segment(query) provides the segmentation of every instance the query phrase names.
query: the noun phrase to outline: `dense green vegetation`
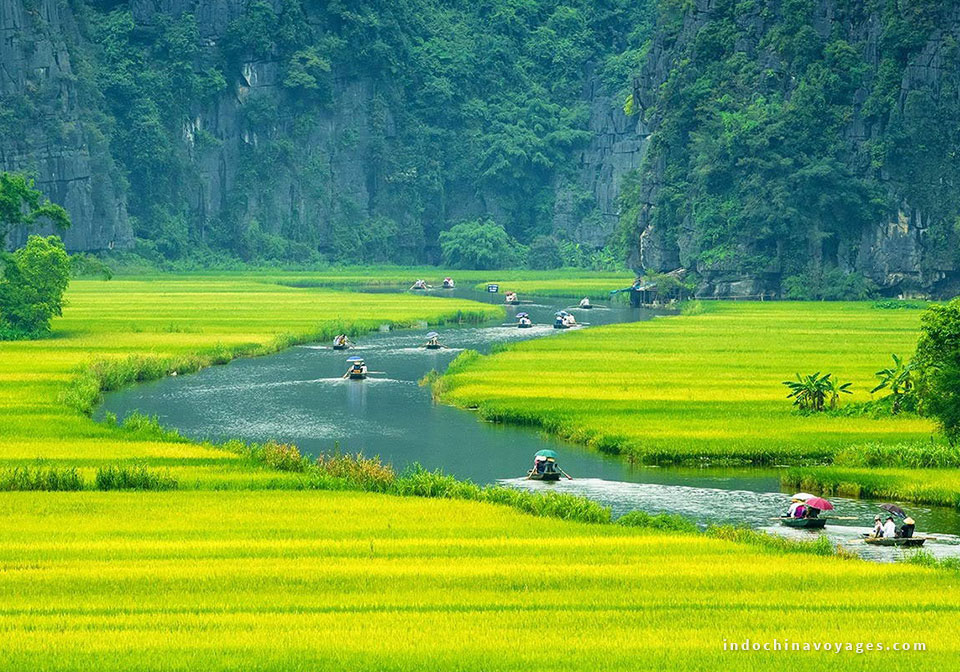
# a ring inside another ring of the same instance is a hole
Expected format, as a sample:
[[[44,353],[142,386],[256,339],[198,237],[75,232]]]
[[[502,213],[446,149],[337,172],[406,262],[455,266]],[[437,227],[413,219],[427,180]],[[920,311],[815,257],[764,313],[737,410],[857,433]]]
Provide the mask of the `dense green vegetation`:
[[[128,201],[141,254],[159,260],[224,253],[248,260],[312,260],[322,256],[337,262],[412,263],[440,259],[439,233],[462,220],[460,202],[483,193],[498,224],[523,243],[552,232],[554,183],[569,178],[574,151],[588,142],[588,106],[582,95],[588,69],[610,94],[624,95],[650,27],[645,2],[568,0],[492,0],[480,3],[422,0],[309,3],[298,0],[248,0],[214,46],[201,32],[194,12],[153,14],[151,21],[138,23],[125,3],[80,3],[85,29],[94,47],[75,54],[87,104],[98,109],[97,123],[135,197]],[[251,91],[237,122],[254,141],[241,148],[239,181],[227,195],[232,204],[217,218],[202,218],[188,203],[197,160],[223,141],[205,129],[190,129],[190,143],[183,144],[184,128],[234,84],[249,63],[275,63],[282,73],[280,91]],[[370,209],[347,193],[331,191],[329,149],[310,144],[311,133],[344,93],[344,81],[367,82],[375,92],[368,102],[371,127],[350,127],[335,141],[345,147],[365,142],[376,169],[364,179],[376,194]],[[303,225],[302,213],[278,213],[251,194],[274,186],[279,173],[294,167],[332,218]]]
[[[43,237],[30,235],[26,246],[12,253],[0,255],[0,340],[10,340],[18,338],[35,338],[49,333],[51,318],[62,314],[63,296],[70,279],[70,261],[62,241],[56,236]]]
[[[654,124],[651,148],[636,183],[657,185],[650,222],[667,242],[684,236],[682,264],[709,269],[725,269],[757,277],[782,277],[785,294],[801,298],[867,298],[872,283],[849,270],[857,268],[862,234],[868,225],[892,217],[905,202],[922,213],[929,229],[930,261],[942,256],[947,268],[958,260],[955,225],[960,170],[953,156],[958,137],[956,93],[960,82],[955,75],[960,56],[954,36],[946,30],[957,5],[953,0],[834,2],[827,5],[811,0],[720,0],[692,16],[692,4],[676,0],[658,1],[657,46],[668,50],[666,84],[638,99],[629,101],[632,109]],[[932,77],[908,77],[904,72],[931,40],[943,62]],[[650,195],[642,189],[627,189],[624,226],[635,238],[638,208]]]

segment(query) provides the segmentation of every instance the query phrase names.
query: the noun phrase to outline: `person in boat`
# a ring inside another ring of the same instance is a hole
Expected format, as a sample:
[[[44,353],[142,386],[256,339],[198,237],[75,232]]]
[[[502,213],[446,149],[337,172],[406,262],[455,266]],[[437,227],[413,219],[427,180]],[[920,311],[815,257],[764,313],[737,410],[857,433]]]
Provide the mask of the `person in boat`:
[[[912,538],[915,530],[915,522],[912,518],[908,517],[903,520],[903,524],[897,532],[896,536],[903,538]]]
[[[338,334],[334,339],[334,347],[341,348],[347,347],[349,343],[347,336],[344,334]]]
[[[592,308],[592,306],[588,297],[584,297],[579,303],[579,307],[582,309],[587,309]]]
[[[511,291],[506,293],[505,298],[506,303],[514,304],[519,302],[518,297],[516,293]]]
[[[800,519],[805,517],[807,512],[807,508],[805,504],[801,501],[798,505],[794,511],[794,515],[793,513],[794,518]]]
[[[411,287],[410,290],[423,290],[427,289],[427,283],[422,279],[417,279]]]
[[[885,538],[894,538],[897,536],[896,531],[896,526],[894,520],[892,516],[888,516],[886,520],[883,525],[882,531]]]
[[[883,526],[882,521],[879,515],[875,516],[874,527],[872,532],[872,536],[879,538],[883,537]]]
[[[439,335],[433,335],[425,342],[425,347],[430,348],[440,348],[445,347],[439,341]]]
[[[572,327],[577,326],[576,318],[571,314],[565,314],[562,319],[564,325],[568,328]]]
[[[366,376],[368,372],[368,368],[362,360],[358,360],[351,363],[351,367],[346,372],[343,377],[346,378],[354,376]]]
[[[443,280],[443,289],[453,289],[455,286],[453,279],[450,277],[445,277]]]
[[[789,508],[787,513],[787,517],[791,518],[795,517],[795,513],[797,508],[802,504],[802,500],[795,498],[791,500],[791,504]]]
[[[532,326],[532,321],[527,313],[519,313],[518,316],[518,327],[528,327]]]
[[[547,459],[545,456],[537,455],[534,459],[533,471],[539,474],[543,474],[546,467]]]

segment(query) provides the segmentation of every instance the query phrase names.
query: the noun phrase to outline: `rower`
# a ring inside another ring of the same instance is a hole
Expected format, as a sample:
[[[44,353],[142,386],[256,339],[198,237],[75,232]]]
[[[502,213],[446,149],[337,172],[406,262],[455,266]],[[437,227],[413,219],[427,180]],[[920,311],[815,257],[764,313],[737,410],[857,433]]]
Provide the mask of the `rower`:
[[[896,531],[896,526],[894,520],[892,516],[888,516],[884,524],[882,529],[884,537],[889,538],[893,538],[897,536]]]
[[[910,517],[906,517],[903,521],[902,525],[895,536],[903,538],[912,538],[915,530],[915,521]]]
[[[359,357],[353,357],[347,360],[351,366],[344,375],[343,378],[349,378],[353,380],[361,380],[366,378],[368,373],[368,369],[363,359]]]
[[[417,279],[411,287],[410,290],[427,290],[427,283],[422,279]]]
[[[592,308],[592,306],[588,297],[584,297],[579,303],[579,307],[582,309],[588,309]]]
[[[442,285],[444,289],[454,289],[455,285],[453,280],[450,276],[443,278],[443,283]]]

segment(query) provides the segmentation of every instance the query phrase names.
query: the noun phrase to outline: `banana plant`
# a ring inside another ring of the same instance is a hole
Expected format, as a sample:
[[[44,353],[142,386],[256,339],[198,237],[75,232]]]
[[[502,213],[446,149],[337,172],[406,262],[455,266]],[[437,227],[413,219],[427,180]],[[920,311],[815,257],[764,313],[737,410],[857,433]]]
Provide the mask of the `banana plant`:
[[[914,366],[912,362],[907,363],[904,359],[895,354],[891,354],[895,365],[878,371],[875,375],[879,378],[879,384],[870,393],[874,393],[885,389],[889,390],[892,398],[892,414],[898,414],[901,410],[904,397],[912,392],[914,385]]]

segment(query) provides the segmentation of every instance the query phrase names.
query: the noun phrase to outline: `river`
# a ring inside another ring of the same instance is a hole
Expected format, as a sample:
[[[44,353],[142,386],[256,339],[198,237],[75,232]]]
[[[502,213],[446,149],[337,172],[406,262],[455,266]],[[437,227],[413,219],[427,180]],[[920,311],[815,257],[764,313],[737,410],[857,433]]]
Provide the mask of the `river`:
[[[472,413],[432,402],[430,391],[417,383],[430,370],[442,371],[464,348],[488,352],[492,345],[539,337],[566,338],[573,330],[552,329],[554,311],[566,308],[585,326],[668,318],[649,310],[632,308],[620,303],[596,302],[592,310],[571,309],[575,299],[521,297],[521,306],[507,306],[508,319],[494,324],[451,326],[436,329],[447,349],[423,350],[427,328],[393,331],[387,329],[361,337],[350,351],[335,351],[327,344],[304,345],[261,358],[241,359],[191,375],[163,379],[108,394],[99,413],[112,412],[122,419],[134,411],[158,417],[161,423],[195,439],[217,441],[234,438],[252,441],[278,440],[297,444],[306,455],[339,450],[379,457],[399,470],[413,462],[483,484],[493,483],[534,490],[554,489],[586,496],[612,508],[615,516],[637,509],[681,514],[701,523],[743,524],[796,538],[810,538],[811,532],[784,529],[771,520],[789,505],[789,493],[781,492],[777,469],[723,468],[710,469],[634,467],[625,460],[561,442],[534,430],[482,422]],[[839,516],[855,516],[855,521],[832,521],[824,533],[870,559],[890,562],[903,553],[895,549],[870,547],[856,541],[879,511],[874,501],[832,498]],[[937,535],[924,549],[939,557],[960,557],[960,512],[949,508],[900,503],[917,521],[918,533]],[[560,463],[575,479],[554,484],[522,479],[536,451],[546,448],[560,452]],[[383,372],[362,381],[343,380],[347,356],[363,356],[371,371]],[[460,289],[435,293],[503,304],[503,295]],[[516,312],[528,312],[536,326],[523,330],[514,326]]]

